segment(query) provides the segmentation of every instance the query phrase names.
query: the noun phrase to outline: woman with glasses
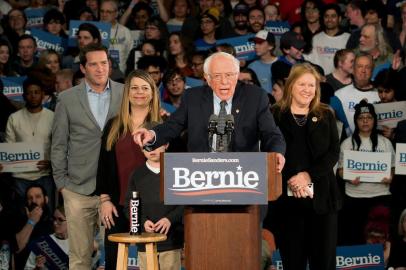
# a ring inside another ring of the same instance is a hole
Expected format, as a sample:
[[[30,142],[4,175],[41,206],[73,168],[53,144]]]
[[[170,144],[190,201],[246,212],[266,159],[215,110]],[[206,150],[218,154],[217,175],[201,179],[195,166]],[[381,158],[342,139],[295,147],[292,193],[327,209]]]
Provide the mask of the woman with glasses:
[[[62,205],[57,207],[54,213],[53,218],[53,223],[54,233],[50,235],[45,239],[48,243],[51,241],[56,245],[50,245],[50,248],[57,254],[62,254],[59,252],[63,252],[64,257],[68,258],[69,249],[68,236],[67,225],[64,207]],[[46,265],[48,258],[43,255],[37,255],[32,251],[29,256],[24,269],[27,270],[32,270],[39,269],[44,270],[48,269]],[[68,261],[66,261],[64,265],[68,266]],[[45,238],[40,238],[39,240],[43,241]],[[32,246],[36,246],[34,243]]]
[[[391,200],[390,184],[392,180],[392,176],[388,178],[384,178],[379,182],[361,182],[361,175],[353,179],[345,179],[345,194],[344,207],[342,213],[343,220],[352,222],[343,222],[343,235],[339,237],[343,240],[343,244],[349,245],[364,244],[364,236],[363,231],[365,227],[369,210],[376,206],[381,205],[389,207]],[[355,112],[354,116],[355,128],[354,133],[341,144],[341,150],[339,164],[339,174],[343,179],[343,173],[344,151],[347,150],[367,152],[387,152],[391,153],[392,167],[394,167],[395,153],[392,144],[389,139],[379,134],[377,128],[377,116],[373,105],[363,100],[355,106]]]

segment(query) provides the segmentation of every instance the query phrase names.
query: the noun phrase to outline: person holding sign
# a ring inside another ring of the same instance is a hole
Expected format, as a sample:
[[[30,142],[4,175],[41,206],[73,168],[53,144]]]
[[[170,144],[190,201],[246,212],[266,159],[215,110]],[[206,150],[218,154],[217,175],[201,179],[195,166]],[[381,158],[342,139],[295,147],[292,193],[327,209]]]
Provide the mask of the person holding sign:
[[[370,209],[375,206],[379,205],[390,206],[391,194],[389,188],[392,178],[383,178],[381,182],[376,182],[372,183],[366,182],[361,182],[361,175],[353,179],[345,179],[345,195],[343,214],[344,221],[351,221],[351,223],[345,222],[343,230],[343,244],[360,244],[364,243],[363,230],[367,221],[367,216]],[[391,143],[388,139],[378,133],[377,128],[377,116],[373,105],[363,100],[355,106],[355,112],[354,116],[355,128],[353,135],[345,140],[341,145],[341,151],[339,163],[339,175],[343,178],[344,156],[344,151],[349,150],[365,152],[391,152],[391,167],[394,167],[395,156],[395,152]]]
[[[282,172],[283,193],[276,203],[276,215],[272,210],[270,214],[272,219],[277,221],[275,233],[276,239],[279,246],[284,270],[305,270],[308,260],[310,269],[318,269],[331,270],[336,269],[337,213],[340,207],[339,193],[333,169],[339,157],[339,142],[336,121],[333,113],[327,106],[320,102],[320,75],[312,65],[308,63],[294,65],[286,82],[282,98],[273,108],[276,122],[280,127],[286,141],[286,164]]]
[[[44,95],[43,85],[38,79],[28,77],[23,84],[23,97],[26,103],[24,108],[10,115],[7,123],[6,132],[6,143],[13,143],[22,142],[37,145],[42,145],[45,159],[38,161],[36,170],[34,171],[16,172],[13,173],[14,184],[17,202],[20,206],[24,204],[24,195],[28,186],[34,183],[41,184],[45,189],[49,195],[50,208],[52,212],[55,204],[55,185],[51,173],[50,153],[51,141],[51,132],[54,116],[53,112],[43,107],[42,102]]]
[[[65,214],[64,206],[58,206],[53,215],[53,225],[54,233],[47,236],[43,236],[38,239],[30,245],[32,250],[25,265],[24,269],[27,270],[46,269],[50,269],[46,266],[68,266],[68,258],[69,248],[67,226],[67,222]],[[44,248],[46,247],[50,249]]]

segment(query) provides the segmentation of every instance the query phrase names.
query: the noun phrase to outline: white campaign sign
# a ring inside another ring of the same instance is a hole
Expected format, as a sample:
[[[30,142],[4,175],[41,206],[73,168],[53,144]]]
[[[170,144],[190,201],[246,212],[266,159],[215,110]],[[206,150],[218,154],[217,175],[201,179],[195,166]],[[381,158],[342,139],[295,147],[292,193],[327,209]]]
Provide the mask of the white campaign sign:
[[[37,162],[44,159],[44,149],[43,145],[33,142],[27,142],[25,143],[0,143],[0,163],[2,164],[3,168],[2,172],[17,172],[38,171]]]
[[[402,175],[406,175],[406,144],[402,143],[397,143],[396,146],[396,157],[395,170],[395,174]]]
[[[344,150],[344,157],[343,163],[344,179],[347,180],[354,180],[356,177],[360,177],[360,182],[381,182],[383,178],[391,176],[391,152],[364,152],[360,151]]]
[[[386,126],[390,128],[394,128],[396,127],[398,122],[402,120],[406,119],[406,101],[402,101],[398,102],[382,103],[374,104],[375,109],[378,119],[378,129],[381,129],[382,126]]]

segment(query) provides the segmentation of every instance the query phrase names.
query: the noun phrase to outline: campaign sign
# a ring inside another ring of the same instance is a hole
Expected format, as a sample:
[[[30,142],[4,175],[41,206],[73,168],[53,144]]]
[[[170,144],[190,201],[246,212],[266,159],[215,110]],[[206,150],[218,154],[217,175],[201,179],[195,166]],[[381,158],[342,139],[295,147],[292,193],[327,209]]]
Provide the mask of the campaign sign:
[[[45,266],[46,264],[47,269],[52,270],[69,270],[69,261],[68,256],[50,236],[46,235],[39,238],[34,243],[30,244],[30,248],[35,255],[43,255],[46,259]]]
[[[167,24],[167,28],[169,33],[176,32],[180,32],[182,28],[182,25],[173,25]]]
[[[131,37],[133,41],[133,43],[132,48],[136,48],[142,44],[144,39],[144,31],[140,30],[131,30],[130,33],[131,33]],[[135,63],[137,62],[136,60]]]
[[[32,8],[28,9],[25,9],[24,12],[27,18],[27,23],[26,28],[30,29],[37,28],[42,28],[43,26],[43,18],[45,14],[48,10],[47,8]]]
[[[267,21],[265,25],[264,29],[272,33],[275,37],[275,49],[274,54],[278,56],[283,54],[280,49],[280,39],[282,35],[286,32],[290,31],[290,26],[288,22],[286,21]]]
[[[234,48],[236,52],[236,56],[239,60],[243,60],[247,61],[255,59],[256,55],[254,46],[256,45],[254,43],[249,41],[250,38],[254,37],[254,34],[249,34],[247,35],[236,37],[217,40],[216,45],[227,44],[229,44],[234,47]]]
[[[168,205],[248,205],[267,204],[267,162],[266,153],[165,153],[164,158],[165,170],[164,168],[165,190],[164,203]]]
[[[202,80],[190,77],[185,77],[186,88],[191,88],[195,87],[202,86],[204,85],[204,81]]]
[[[22,98],[23,90],[23,83],[26,78],[26,76],[21,76],[23,77],[2,77],[1,79],[4,85],[3,92],[4,95],[11,100],[18,101],[23,101],[23,96]]]
[[[128,256],[128,270],[139,270],[139,266],[137,250],[137,246],[135,245],[129,245]]]
[[[68,44],[71,48],[77,46],[77,32],[79,28],[79,26],[83,23],[90,23],[96,26],[99,30],[101,35],[102,43],[104,46],[108,48],[110,44],[110,40],[111,24],[97,21],[87,21],[71,20],[69,24],[69,39]]]
[[[356,177],[360,177],[360,182],[381,182],[383,178],[387,177],[388,179],[391,175],[391,152],[367,152],[359,151],[345,150],[344,153],[343,167],[344,173],[344,179],[349,180],[354,180]]]
[[[42,51],[48,49],[52,49],[61,54],[63,54],[65,49],[66,44],[66,40],[65,39],[42,30],[38,29],[32,29],[31,31],[31,35],[35,38],[37,45],[37,47],[38,51]]]
[[[398,143],[396,145],[396,151],[395,174],[402,175],[406,175],[406,144]]]
[[[44,159],[43,146],[44,145],[33,142],[27,142],[23,143],[22,142],[18,143],[0,143],[0,163],[2,164],[3,168],[2,172],[17,172],[38,171],[37,162]]]
[[[383,245],[379,244],[371,244],[367,245],[347,246],[336,247],[336,270],[354,270],[358,269],[379,270],[385,270],[384,262],[383,249]],[[274,270],[283,270],[282,260],[278,249],[272,254],[272,265]]]
[[[398,122],[402,120],[406,119],[406,101],[399,101],[401,102],[397,102],[383,103],[373,104],[377,115],[378,123],[377,121],[378,129],[382,129],[381,126],[386,126],[390,128],[396,128]]]
[[[290,31],[290,26],[288,22],[286,21],[267,21],[265,26],[264,29],[272,33],[275,37],[279,36],[279,37],[286,32]]]

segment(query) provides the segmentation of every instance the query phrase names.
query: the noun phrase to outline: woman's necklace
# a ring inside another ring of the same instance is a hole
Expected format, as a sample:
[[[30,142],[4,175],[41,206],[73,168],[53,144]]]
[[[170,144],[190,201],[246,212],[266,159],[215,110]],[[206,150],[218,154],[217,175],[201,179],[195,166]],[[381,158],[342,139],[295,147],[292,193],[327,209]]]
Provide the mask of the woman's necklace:
[[[301,115],[298,117],[294,115],[296,114],[292,113],[291,113],[294,120],[298,126],[303,127],[307,122],[307,115]]]

